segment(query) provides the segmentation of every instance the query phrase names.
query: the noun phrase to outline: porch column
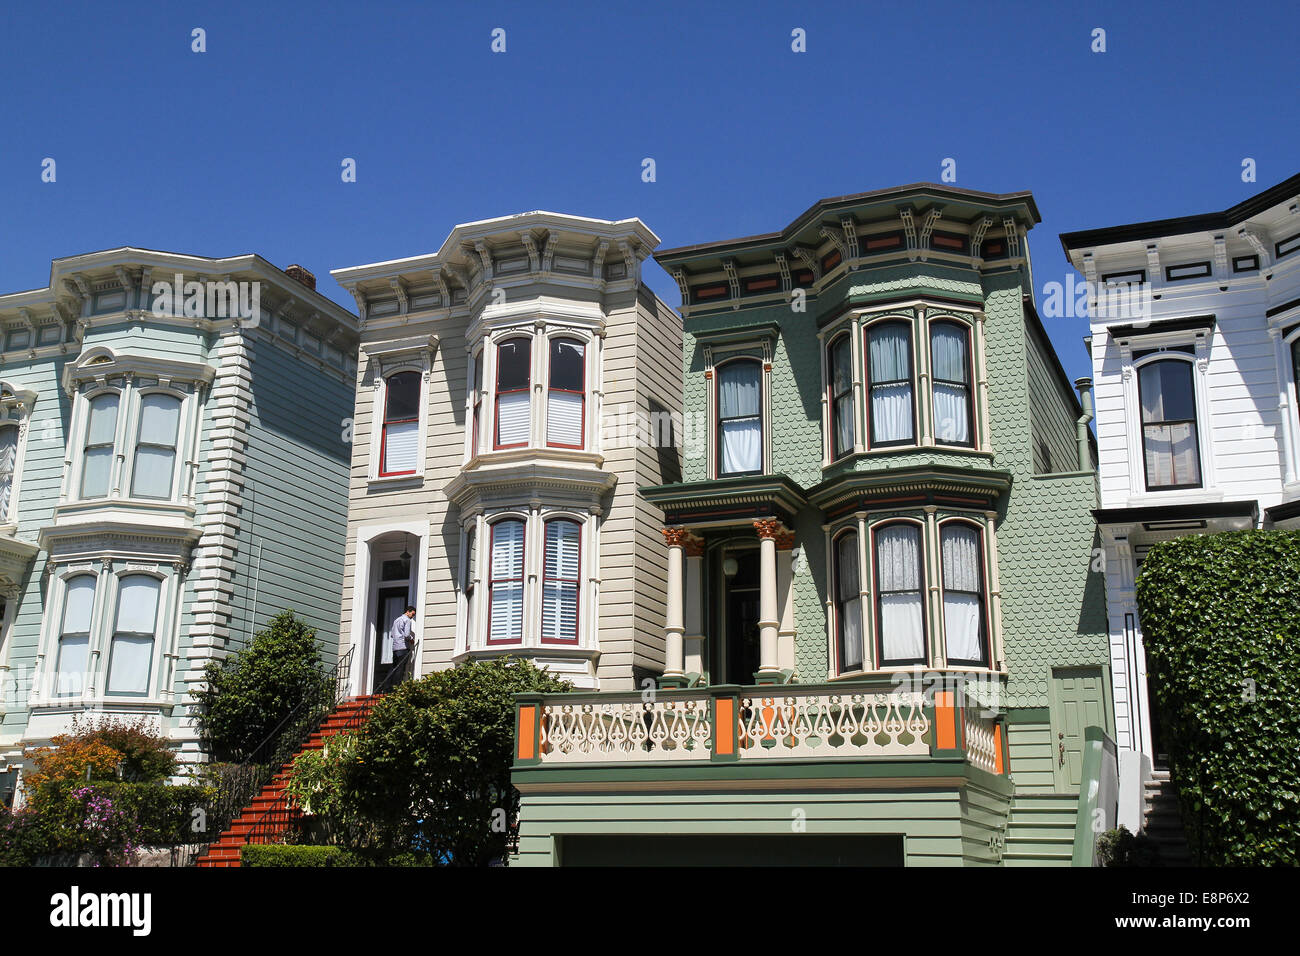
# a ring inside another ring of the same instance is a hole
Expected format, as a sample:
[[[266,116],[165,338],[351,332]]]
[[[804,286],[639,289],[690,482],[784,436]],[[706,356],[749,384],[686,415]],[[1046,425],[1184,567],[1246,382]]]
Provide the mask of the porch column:
[[[665,668],[661,682],[662,686],[679,686],[684,683],[684,651],[683,646],[684,628],[684,553],[688,532],[683,528],[664,528],[663,533],[668,550],[667,587],[665,625]]]
[[[685,649],[684,669],[688,673],[703,674],[705,670],[704,657],[703,557],[704,553],[704,542],[700,537],[691,536],[685,544],[685,633],[684,637]]]
[[[775,683],[779,680],[778,641],[780,623],[778,610],[776,556],[777,538],[784,529],[777,519],[760,519],[753,522],[760,541],[760,608],[759,617],[760,639],[760,661],[759,670],[755,677],[756,683]]]

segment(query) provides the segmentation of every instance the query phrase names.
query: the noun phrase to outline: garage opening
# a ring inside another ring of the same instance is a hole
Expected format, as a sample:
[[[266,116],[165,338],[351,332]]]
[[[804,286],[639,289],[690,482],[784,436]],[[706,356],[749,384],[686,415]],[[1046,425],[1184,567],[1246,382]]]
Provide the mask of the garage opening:
[[[558,837],[559,863],[563,866],[856,866],[902,866],[904,861],[904,839],[902,835],[847,835],[790,833],[767,835],[569,835]]]

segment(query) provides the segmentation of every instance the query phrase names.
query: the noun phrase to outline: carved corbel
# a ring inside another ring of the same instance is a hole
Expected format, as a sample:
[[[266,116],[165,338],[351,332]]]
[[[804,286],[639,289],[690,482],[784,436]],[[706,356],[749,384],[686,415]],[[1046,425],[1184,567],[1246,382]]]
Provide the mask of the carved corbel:
[[[624,260],[627,275],[635,284],[639,284],[640,278],[640,265],[641,259],[639,255],[640,244],[633,240],[619,240],[618,246]]]
[[[1261,271],[1272,266],[1267,238],[1259,233],[1256,229],[1248,226],[1242,226],[1237,229],[1237,236],[1249,244],[1259,259]]]
[[[551,272],[554,257],[558,243],[558,238],[556,234],[547,232],[546,239],[543,247],[542,258],[542,264],[541,268],[543,272]]]
[[[679,267],[674,267],[671,273],[678,286],[682,301],[684,306],[688,306],[690,302],[689,287],[687,277],[684,270]]]
[[[941,218],[943,211],[942,207],[934,206],[927,211],[918,242],[920,257],[923,261],[927,258],[930,241],[935,223]]]
[[[389,282],[390,286],[397,296],[399,303],[399,313],[404,315],[408,313],[409,309],[409,301],[406,287],[404,281],[399,277],[390,277]]]
[[[792,279],[789,265],[787,257],[784,252],[779,251],[774,254],[774,258],[780,272],[782,289],[785,293],[791,291],[792,287]]]
[[[913,210],[906,206],[899,209],[899,215],[904,229],[906,245],[909,259],[915,259],[917,252],[917,232]]]
[[[535,239],[532,234],[525,232],[520,235],[520,239],[526,250],[529,258],[530,270],[534,272],[539,271],[540,267],[540,253]]]
[[[843,216],[840,221],[840,227],[843,233],[847,249],[847,257],[856,260],[860,255],[860,250],[855,221],[851,216]]]
[[[735,310],[740,307],[740,283],[736,264],[734,259],[729,258],[722,261],[723,268],[727,278],[732,300],[732,309]]]
[[[843,260],[847,262],[850,257],[847,243],[841,230],[833,225],[827,224],[822,224],[819,230],[821,236],[831,241]]]
[[[991,216],[983,216],[974,225],[971,234],[970,254],[974,258],[982,260],[982,247],[985,235],[994,222]]]
[[[597,244],[593,258],[592,269],[593,278],[599,280],[603,280],[603,272],[604,262],[609,246],[609,241],[606,239],[601,239]]]
[[[821,263],[814,250],[809,249],[803,246],[797,245],[790,248],[790,253],[812,271],[816,282],[822,278],[822,272]]]
[[[1009,257],[1015,258],[1020,256],[1020,245],[1018,229],[1014,217],[1007,217],[1002,220],[1003,224]]]

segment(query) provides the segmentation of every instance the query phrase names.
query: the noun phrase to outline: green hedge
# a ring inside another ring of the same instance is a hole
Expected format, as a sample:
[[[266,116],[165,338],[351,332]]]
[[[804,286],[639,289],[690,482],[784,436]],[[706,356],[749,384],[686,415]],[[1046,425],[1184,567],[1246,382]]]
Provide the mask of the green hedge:
[[[1250,531],[1182,538],[1153,546],[1144,562],[1136,587],[1152,689],[1169,751],[1171,768],[1194,858],[1207,865],[1295,865],[1300,862],[1300,628],[1300,532]]]
[[[248,867],[415,867],[433,865],[429,858],[408,853],[385,857],[351,851],[338,846],[292,845],[269,844],[263,845],[244,845],[240,852],[241,865]]]

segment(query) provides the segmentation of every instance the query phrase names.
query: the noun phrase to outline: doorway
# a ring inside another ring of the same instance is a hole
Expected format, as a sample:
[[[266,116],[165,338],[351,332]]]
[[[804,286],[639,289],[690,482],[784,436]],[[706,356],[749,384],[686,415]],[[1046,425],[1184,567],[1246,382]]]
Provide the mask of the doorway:
[[[394,664],[382,664],[383,651],[389,631],[397,617],[403,613],[408,604],[408,588],[404,587],[385,587],[380,589],[377,602],[378,618],[375,623],[377,637],[372,664],[373,681],[371,692],[382,686],[393,670]]]
[[[722,674],[725,684],[752,685],[760,665],[760,552],[756,547],[723,550],[721,565],[724,596],[721,605],[722,617],[720,631],[722,638],[717,672]]]
[[[1103,667],[1074,667],[1070,668],[1053,668],[1050,686],[1050,701],[1052,761],[1057,792],[1077,792],[1080,787],[1085,728],[1096,725],[1113,738],[1108,675]]]

